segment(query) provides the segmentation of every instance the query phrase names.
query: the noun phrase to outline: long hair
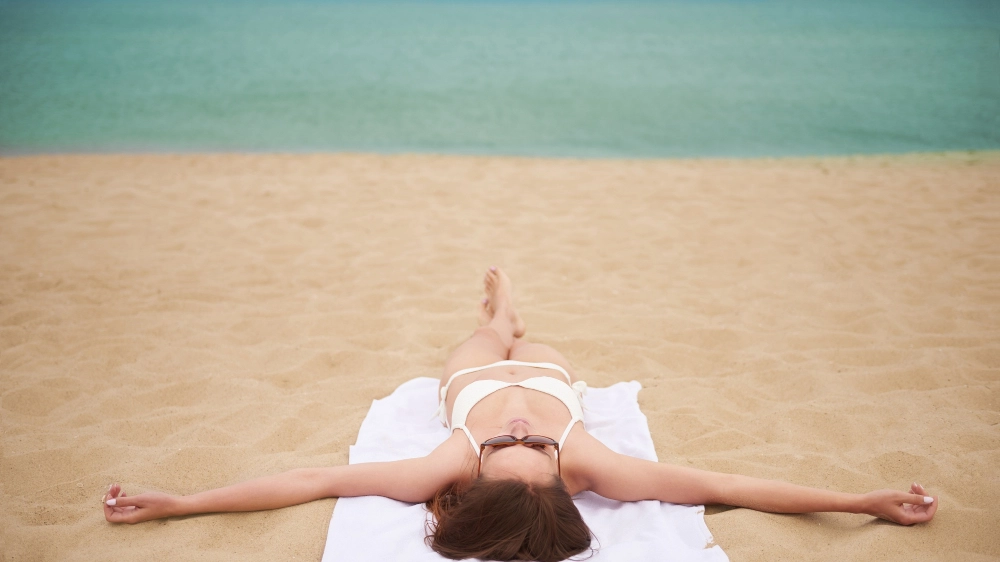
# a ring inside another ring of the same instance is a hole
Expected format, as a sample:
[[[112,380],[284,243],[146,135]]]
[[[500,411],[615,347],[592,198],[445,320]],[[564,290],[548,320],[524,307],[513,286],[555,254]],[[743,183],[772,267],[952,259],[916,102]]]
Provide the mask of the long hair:
[[[560,562],[591,547],[591,533],[560,478],[553,477],[553,481],[546,483],[530,483],[515,479],[481,479],[455,483],[438,491],[426,504],[437,523],[429,522],[426,540],[433,550],[450,559],[476,558],[486,560],[531,560],[541,562]]]

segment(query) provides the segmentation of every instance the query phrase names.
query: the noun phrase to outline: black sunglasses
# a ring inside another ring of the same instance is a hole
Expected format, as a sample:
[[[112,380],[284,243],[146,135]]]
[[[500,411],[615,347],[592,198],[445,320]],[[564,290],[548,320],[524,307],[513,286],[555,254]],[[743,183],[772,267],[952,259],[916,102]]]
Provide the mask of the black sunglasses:
[[[519,438],[512,435],[501,435],[489,439],[483,442],[480,447],[479,462],[479,467],[477,471],[477,479],[481,473],[483,455],[487,447],[496,448],[503,448],[516,445],[523,445],[532,448],[543,449],[550,446],[554,448],[557,462],[557,468],[559,476],[561,477],[561,464],[559,452],[559,443],[552,438],[538,435],[528,435],[522,438]]]

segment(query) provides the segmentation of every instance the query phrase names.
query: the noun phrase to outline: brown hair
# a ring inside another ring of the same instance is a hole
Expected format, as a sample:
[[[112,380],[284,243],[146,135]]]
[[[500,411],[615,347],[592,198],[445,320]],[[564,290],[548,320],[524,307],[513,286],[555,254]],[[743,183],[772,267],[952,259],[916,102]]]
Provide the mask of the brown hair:
[[[487,560],[536,560],[540,562],[558,562],[589,549],[591,542],[591,533],[560,478],[554,477],[551,483],[530,483],[515,479],[480,479],[453,484],[439,491],[427,504],[428,511],[436,518],[436,524],[428,523],[428,535],[426,540],[434,551],[449,559],[477,558]]]

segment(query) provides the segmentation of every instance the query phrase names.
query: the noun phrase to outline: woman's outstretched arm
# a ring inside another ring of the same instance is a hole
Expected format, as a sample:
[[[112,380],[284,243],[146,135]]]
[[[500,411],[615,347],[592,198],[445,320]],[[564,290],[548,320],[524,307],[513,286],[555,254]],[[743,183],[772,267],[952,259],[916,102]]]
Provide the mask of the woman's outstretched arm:
[[[107,521],[115,523],[137,523],[159,518],[206,513],[267,510],[295,505],[323,498],[377,495],[414,503],[426,501],[438,490],[458,477],[455,466],[461,468],[461,462],[449,461],[447,457],[463,453],[469,446],[460,442],[455,447],[450,439],[426,457],[387,462],[366,463],[333,467],[297,469],[187,496],[178,496],[153,492],[130,496],[126,495],[117,484],[112,485],[104,499],[104,513]]]
[[[117,523],[136,523],[160,518],[205,513],[267,510],[295,505],[327,497],[337,497],[335,486],[341,466],[328,469],[299,469],[246,481],[233,485],[189,495],[173,495],[155,492],[150,492],[128,497],[118,484],[113,484],[106,495],[104,508],[106,520]]]
[[[937,497],[930,497],[919,484],[912,485],[909,492],[894,490],[880,490],[863,494],[843,493],[740,475],[719,473],[642,460],[618,454],[601,445],[593,449],[587,477],[589,489],[603,496],[624,501],[651,499],[683,504],[721,504],[777,513],[844,512],[867,514],[905,525],[928,521],[933,517],[938,505]]]

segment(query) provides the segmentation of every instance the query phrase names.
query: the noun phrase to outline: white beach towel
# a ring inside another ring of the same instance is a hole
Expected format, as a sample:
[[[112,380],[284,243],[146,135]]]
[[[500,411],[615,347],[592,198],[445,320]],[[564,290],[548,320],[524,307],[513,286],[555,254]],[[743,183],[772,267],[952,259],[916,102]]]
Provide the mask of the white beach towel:
[[[704,521],[704,507],[677,505],[655,501],[621,502],[606,499],[591,492],[583,492],[573,499],[597,540],[592,544],[599,549],[591,560],[599,562],[672,561],[729,561],[722,549],[716,545]],[[423,504],[409,504],[381,497],[369,496],[338,499],[331,521],[323,557],[323,562],[356,561],[445,561],[424,543],[427,512]],[[374,401],[360,429],[357,444],[350,448],[350,464],[377,461],[387,461],[427,455],[450,435],[438,419],[430,417],[437,407],[437,378],[417,378],[404,383],[386,398]],[[585,426],[588,432],[617,452],[653,461],[657,459],[645,416],[639,409],[636,397],[642,385],[633,381],[619,383],[607,388],[589,388],[585,398]],[[587,558],[588,551],[574,558]]]

